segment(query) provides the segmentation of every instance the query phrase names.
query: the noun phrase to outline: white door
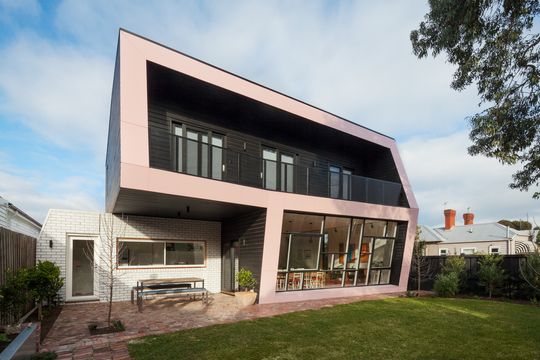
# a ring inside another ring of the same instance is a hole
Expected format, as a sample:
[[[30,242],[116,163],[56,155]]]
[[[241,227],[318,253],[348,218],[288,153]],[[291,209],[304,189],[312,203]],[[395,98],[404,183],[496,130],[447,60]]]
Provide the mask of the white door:
[[[92,300],[97,299],[95,292],[94,265],[94,238],[89,236],[69,236],[67,243],[66,284],[66,300],[76,301],[77,300]]]

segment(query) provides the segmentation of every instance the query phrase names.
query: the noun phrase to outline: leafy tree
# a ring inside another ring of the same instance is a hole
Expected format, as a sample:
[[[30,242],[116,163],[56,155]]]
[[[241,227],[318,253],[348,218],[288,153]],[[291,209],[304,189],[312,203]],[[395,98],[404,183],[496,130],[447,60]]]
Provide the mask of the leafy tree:
[[[470,137],[474,144],[467,149],[471,155],[483,155],[497,159],[503,164],[519,164],[523,167],[513,175],[513,182],[510,187],[524,191],[540,183],[540,106],[539,102],[540,76],[540,35],[533,31],[534,18],[540,13],[539,0],[429,0],[430,11],[417,29],[410,34],[414,54],[419,58],[446,53],[448,62],[457,66],[450,86],[458,92],[475,83],[481,101],[487,108],[469,118],[471,128]],[[540,192],[535,192],[532,197],[540,199]]]
[[[508,226],[514,229],[519,230],[530,230],[534,227],[532,225],[529,221],[515,220],[506,220],[504,219],[497,222],[505,226]]]
[[[501,265],[502,265],[502,257],[498,255],[484,255],[479,261],[479,267],[478,274],[479,284],[485,287],[488,294],[490,299],[494,290],[502,284],[505,278],[504,270]]]
[[[44,301],[47,300],[50,305],[53,299],[64,284],[64,280],[60,276],[60,268],[50,261],[39,261],[35,267],[29,270],[28,283],[28,287],[30,290],[38,305],[38,318],[42,320],[42,306]]]

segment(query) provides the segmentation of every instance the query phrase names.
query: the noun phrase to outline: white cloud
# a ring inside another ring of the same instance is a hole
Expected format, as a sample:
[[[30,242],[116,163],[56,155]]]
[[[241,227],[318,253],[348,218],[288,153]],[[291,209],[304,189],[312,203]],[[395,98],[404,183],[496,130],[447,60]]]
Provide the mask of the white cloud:
[[[512,181],[511,174],[516,171],[516,166],[503,166],[494,159],[482,157],[472,157],[467,154],[467,147],[471,144],[466,132],[459,132],[446,136],[427,139],[413,139],[404,143],[400,147],[402,156],[420,208],[420,222],[429,225],[437,225],[443,222],[443,209],[448,208],[456,209],[458,213],[456,221],[461,221],[462,214],[470,207],[476,217],[475,222],[497,221],[501,219],[526,219],[527,214],[540,222],[540,212],[538,208],[538,201],[531,198],[532,191],[528,193],[509,189],[508,184]]]
[[[84,150],[89,149],[103,158],[105,153],[106,133],[112,83],[113,61],[96,55],[84,49],[62,44],[55,44],[32,35],[25,34],[16,39],[8,46],[0,50],[0,92],[2,96],[1,111],[18,119],[46,139],[65,148]]]
[[[417,26],[426,10],[426,4],[420,3],[416,6],[402,2],[363,2],[329,3],[313,1],[307,2],[249,2],[233,1],[208,3],[163,1],[151,4],[116,1],[112,8],[99,1],[88,2],[64,1],[59,8],[57,25],[61,30],[74,35],[83,43],[110,54],[116,40],[117,27],[123,27],[288,94],[294,96],[381,132],[397,137],[433,132],[443,134],[463,127],[465,115],[475,113],[477,100],[473,90],[457,93],[449,88],[453,69],[442,58],[418,60],[413,56],[409,36],[410,31]]]
[[[421,208],[421,220],[428,224],[440,224],[444,201],[461,212],[470,206],[480,221],[525,217],[527,210],[531,215],[537,204],[528,194],[507,189],[515,168],[502,167],[494,159],[468,157],[464,117],[477,112],[477,97],[473,88],[458,94],[449,88],[453,69],[442,58],[417,60],[412,54],[408,33],[421,21],[427,9],[424,2],[409,3],[398,1],[372,2],[243,2],[239,1],[213,2],[163,0],[158,2],[97,0],[89,2],[67,0],[60,3],[54,13],[55,37],[50,39],[24,33],[0,51],[0,111],[13,115],[47,139],[72,151],[78,148],[91,149],[94,163],[103,162],[117,32],[120,26],[327,110],[397,138],[415,137],[401,144],[402,153]],[[98,208],[91,188],[76,170],[66,173],[56,189],[52,180],[43,186],[38,182],[38,175],[4,170],[0,174],[0,191],[10,192],[12,200],[41,213],[48,207]]]
[[[0,156],[0,195],[16,205],[40,222],[44,222],[48,209],[53,208],[87,210],[102,210],[102,200],[92,196],[95,192],[95,189],[103,186],[95,180],[86,177],[71,175],[66,175],[63,179],[59,180],[53,179],[45,174],[35,171],[20,168],[11,163],[8,163],[5,155]]]
[[[24,14],[26,16],[38,16],[41,12],[41,7],[38,0],[0,0],[0,20],[7,22],[11,22],[9,15],[12,15],[14,13]]]

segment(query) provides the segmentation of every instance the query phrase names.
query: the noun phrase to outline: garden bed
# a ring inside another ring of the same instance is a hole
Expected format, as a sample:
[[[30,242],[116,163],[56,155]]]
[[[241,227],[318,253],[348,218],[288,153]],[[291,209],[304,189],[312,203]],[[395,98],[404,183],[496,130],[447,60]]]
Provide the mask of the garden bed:
[[[123,324],[120,320],[112,320],[111,325],[94,323],[89,324],[88,327],[91,336],[92,335],[99,335],[120,332],[125,331],[125,328]]]

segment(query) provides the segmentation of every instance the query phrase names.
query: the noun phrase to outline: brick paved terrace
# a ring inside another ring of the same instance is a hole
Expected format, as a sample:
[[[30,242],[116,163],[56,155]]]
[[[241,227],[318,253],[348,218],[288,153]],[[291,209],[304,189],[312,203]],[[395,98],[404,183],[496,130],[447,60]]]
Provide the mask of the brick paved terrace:
[[[66,304],[42,345],[41,351],[55,351],[60,359],[129,359],[129,354],[127,348],[127,341],[144,336],[178,331],[193,328],[273,316],[290,312],[314,309],[365,300],[379,299],[397,296],[396,294],[330,299],[311,301],[256,305],[247,308],[241,309],[236,305],[234,296],[222,294],[211,294],[209,303],[205,305],[200,301],[188,301],[173,297],[145,301],[144,312],[137,312],[137,307],[129,302],[113,302],[113,319],[121,319],[127,331],[110,334],[90,336],[87,328],[88,324],[106,320],[107,303],[78,303]]]

